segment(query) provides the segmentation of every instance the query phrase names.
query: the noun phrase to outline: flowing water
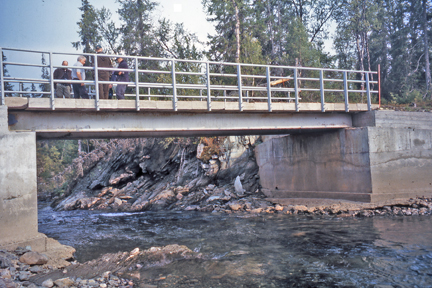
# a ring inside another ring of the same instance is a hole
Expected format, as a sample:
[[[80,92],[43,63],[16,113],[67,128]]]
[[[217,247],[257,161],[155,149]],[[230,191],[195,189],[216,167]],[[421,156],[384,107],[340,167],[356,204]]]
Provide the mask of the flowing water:
[[[189,282],[176,282],[173,287],[432,287],[432,216],[355,218],[317,217],[269,214],[265,215],[231,214],[216,214],[193,212],[162,212],[112,213],[89,211],[74,211],[54,212],[48,207],[39,207],[39,231],[77,249],[76,258],[81,262],[94,259],[105,253],[130,251],[136,247],[143,249],[171,244],[185,245],[194,251],[207,255],[207,259],[181,260],[162,267],[152,267],[143,275],[156,283],[158,287],[168,287],[168,277],[187,278]]]

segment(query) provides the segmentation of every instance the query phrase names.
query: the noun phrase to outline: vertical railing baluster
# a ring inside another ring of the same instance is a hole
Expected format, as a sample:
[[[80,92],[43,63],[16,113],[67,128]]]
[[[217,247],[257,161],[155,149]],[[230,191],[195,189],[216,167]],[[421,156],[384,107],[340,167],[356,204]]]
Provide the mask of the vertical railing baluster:
[[[50,82],[51,98],[50,96],[51,108],[53,110],[55,110],[55,93],[53,77],[53,73],[52,56],[52,52],[49,52],[49,60],[50,78]]]
[[[239,111],[243,111],[243,107],[242,92],[242,84],[241,71],[241,67],[239,63],[237,66],[237,73],[238,87],[239,107]]]
[[[152,88],[148,87],[148,98],[149,102],[151,99],[150,94],[151,96],[151,89]]]
[[[367,92],[367,106],[369,112],[371,109],[371,95],[370,90],[369,77],[369,73],[366,73],[366,82],[367,90],[366,88]]]
[[[323,70],[320,70],[320,88],[321,104],[321,112],[325,112],[325,105],[324,88],[324,83],[323,74]]]
[[[177,99],[176,82],[175,64],[175,60],[173,60],[171,61],[172,67],[172,80],[173,98],[173,110],[176,111],[177,111]]]
[[[1,105],[5,105],[5,88],[3,68],[3,51],[1,47],[0,48],[0,73],[1,95],[0,94],[1,100],[0,98]]]
[[[268,110],[270,112],[272,112],[272,108],[271,91],[270,74],[270,68],[268,65],[266,68],[267,90],[267,94]]]
[[[348,94],[348,90],[347,75],[347,71],[344,71],[343,74],[344,91],[345,107],[345,112],[349,112],[349,107]]]
[[[135,76],[136,94],[136,111],[140,111],[139,87],[139,74],[138,69],[139,71],[138,62],[138,57],[134,57],[135,61]]]
[[[298,70],[296,67],[294,70],[294,81],[295,99],[295,109],[297,113],[299,110],[299,103],[298,98],[299,98],[298,75]]]
[[[211,90],[210,75],[210,71],[209,64],[210,63],[206,62],[206,71],[207,93],[207,110],[210,111],[211,111]],[[203,90],[200,90],[200,94],[202,91]],[[201,98],[200,98],[201,100],[203,99]]]
[[[98,84],[99,86],[98,79],[98,72],[97,59],[97,55],[94,55],[94,66],[95,74],[94,72],[95,77],[94,81],[95,85],[95,98],[96,110],[99,111],[100,111],[99,93],[99,89]],[[85,72],[87,70],[84,70],[84,74]]]

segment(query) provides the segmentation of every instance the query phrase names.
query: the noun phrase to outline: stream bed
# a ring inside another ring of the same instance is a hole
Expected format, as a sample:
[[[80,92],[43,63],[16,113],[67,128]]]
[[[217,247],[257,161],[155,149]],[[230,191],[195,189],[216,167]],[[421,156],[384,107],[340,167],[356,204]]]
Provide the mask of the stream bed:
[[[183,245],[206,256],[202,259],[187,259],[173,262],[163,266],[149,267],[140,275],[155,287],[432,287],[432,216],[406,216],[359,218],[343,218],[324,216],[265,214],[225,214],[194,212],[157,212],[115,213],[81,210],[55,212],[50,207],[39,205],[39,231],[77,249],[75,256],[79,262],[93,260],[104,254],[132,250],[137,247],[142,249],[173,244]]]

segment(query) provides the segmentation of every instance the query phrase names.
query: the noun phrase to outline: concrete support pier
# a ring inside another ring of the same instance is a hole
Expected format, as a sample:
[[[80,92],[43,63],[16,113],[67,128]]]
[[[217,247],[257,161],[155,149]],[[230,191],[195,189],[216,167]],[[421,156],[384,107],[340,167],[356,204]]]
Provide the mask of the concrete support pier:
[[[340,199],[365,202],[373,202],[422,196],[432,197],[432,113],[424,113],[385,111],[371,111],[353,115],[353,125],[357,127],[322,133],[291,135],[273,138],[257,146],[255,151],[260,173],[261,184],[264,192],[269,198],[315,198]]]
[[[31,245],[33,251],[38,251],[43,252],[46,248],[46,236],[38,232],[37,201],[36,144],[36,133],[32,132],[19,133],[17,132],[9,132],[8,125],[8,121],[7,106],[0,106],[0,249],[13,249],[19,246]]]

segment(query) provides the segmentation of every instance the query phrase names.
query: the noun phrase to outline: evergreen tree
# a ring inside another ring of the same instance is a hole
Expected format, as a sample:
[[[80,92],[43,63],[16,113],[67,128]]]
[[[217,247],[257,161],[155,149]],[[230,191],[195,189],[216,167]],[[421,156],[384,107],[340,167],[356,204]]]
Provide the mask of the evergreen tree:
[[[129,55],[135,55],[156,57],[160,57],[160,51],[154,40],[152,19],[151,18],[151,14],[155,9],[158,4],[155,2],[148,0],[117,0],[121,6],[118,12],[120,18],[123,23],[120,29],[122,40],[122,47],[124,52]]]
[[[94,52],[94,47],[103,39],[99,32],[99,26],[97,22],[98,18],[98,14],[94,7],[90,4],[88,0],[81,0],[82,5],[79,9],[82,11],[81,20],[77,23],[79,28],[78,33],[80,36],[80,41],[72,42],[73,47],[78,50],[82,47],[84,53],[89,53]]]
[[[207,54],[208,58],[215,61],[234,62],[238,63],[243,62],[242,56],[240,52],[245,41],[244,36],[250,32],[249,27],[251,19],[251,13],[249,1],[231,0],[203,0],[202,2],[208,16],[207,20],[215,23],[216,35],[209,35],[209,39],[210,49]]]
[[[34,93],[32,93],[29,95],[33,98],[37,97],[37,94],[35,93],[34,92],[37,92],[36,86],[33,82],[31,85],[31,91]]]
[[[120,28],[116,26],[116,23],[111,19],[112,15],[108,8],[103,7],[99,10],[97,9],[95,10],[96,16],[97,29],[101,38],[99,42],[105,43],[108,48],[106,52],[117,54],[121,51],[120,36]]]
[[[48,80],[49,78],[49,76],[48,67],[43,66],[41,69],[42,73],[40,78]],[[40,85],[39,83],[40,90],[43,92],[49,92],[50,90],[50,84],[48,83],[41,83]],[[47,62],[46,62],[44,53],[42,53],[41,60],[41,64],[43,65],[47,65]],[[44,94],[39,94],[43,97]]]
[[[4,81],[4,91],[13,91],[13,86],[10,82]],[[8,65],[3,65],[3,76],[6,77],[10,77],[9,73],[6,67]],[[7,61],[7,57],[5,56],[3,50],[2,53],[2,61],[5,62]],[[6,94],[5,95],[6,97]]]

